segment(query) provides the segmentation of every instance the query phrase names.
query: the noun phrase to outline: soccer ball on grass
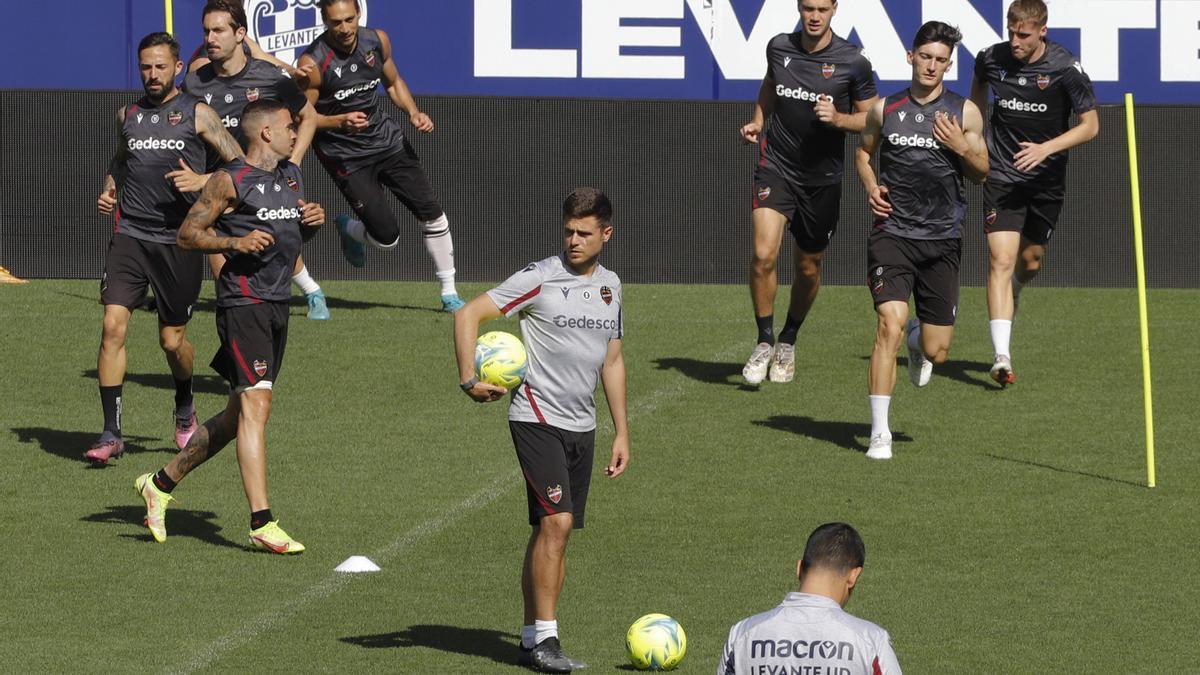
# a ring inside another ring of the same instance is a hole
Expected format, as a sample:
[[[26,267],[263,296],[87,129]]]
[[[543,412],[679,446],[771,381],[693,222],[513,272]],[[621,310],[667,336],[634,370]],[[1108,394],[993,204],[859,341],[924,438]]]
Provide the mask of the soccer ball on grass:
[[[673,618],[663,614],[653,613],[641,617],[630,626],[626,638],[626,647],[633,666],[640,670],[666,671],[676,668],[686,655],[686,635],[680,624]]]

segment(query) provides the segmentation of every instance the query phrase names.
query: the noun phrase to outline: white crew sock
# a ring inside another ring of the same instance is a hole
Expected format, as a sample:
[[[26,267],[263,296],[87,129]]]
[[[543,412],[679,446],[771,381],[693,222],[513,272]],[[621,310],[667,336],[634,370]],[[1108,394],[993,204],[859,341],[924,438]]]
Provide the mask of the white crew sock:
[[[321,290],[320,286],[315,281],[309,274],[306,267],[302,265],[300,272],[292,276],[292,281],[306,296]]]
[[[538,644],[551,637],[558,637],[558,628],[556,620],[547,621],[539,620],[535,620],[535,629],[534,644]]]
[[[890,401],[890,395],[868,395],[871,412],[872,423],[871,430],[871,438],[881,434],[887,438],[891,437],[888,420]]]
[[[995,356],[1010,356],[1010,345],[1012,324],[1012,320],[990,320],[989,324],[991,337],[994,349]]]
[[[452,238],[447,217],[443,213],[438,219],[422,223],[422,229],[426,249],[434,264],[437,278],[441,283],[441,295],[456,294],[454,255]]]
[[[526,649],[532,649],[536,644],[535,638],[536,634],[536,629],[534,625],[523,625],[521,631],[521,645]]]
[[[920,323],[914,325],[914,328],[907,334],[907,347],[911,350],[916,350],[921,351],[920,338]]]

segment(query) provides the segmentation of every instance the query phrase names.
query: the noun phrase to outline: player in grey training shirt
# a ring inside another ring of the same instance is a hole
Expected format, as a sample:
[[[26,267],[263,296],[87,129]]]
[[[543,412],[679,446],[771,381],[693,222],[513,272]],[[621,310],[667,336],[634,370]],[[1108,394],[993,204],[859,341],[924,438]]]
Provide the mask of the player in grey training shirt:
[[[801,674],[806,675],[898,675],[901,670],[887,631],[875,624],[853,616],[843,610],[851,595],[863,570],[865,550],[861,537],[852,526],[842,523],[828,523],[817,528],[808,539],[802,559],[797,563],[798,591],[789,593],[778,607],[738,622],[731,629],[717,668],[717,675]]]
[[[202,166],[208,148],[228,161],[243,154],[212,108],[175,88],[174,79],[182,69],[178,43],[168,33],[152,33],[141,40],[138,51],[139,68],[145,93],[141,99],[118,110],[119,145],[96,205],[101,213],[114,215],[114,230],[106,258],[101,290],[104,319],[97,367],[105,430],[84,455],[92,462],[103,465],[124,452],[120,423],[123,380],[125,375],[125,338],[132,309],[143,304],[148,286],[154,288],[159,318],[160,342],[176,384],[175,440],[182,448],[197,426],[192,394],[193,347],[186,337],[186,327],[199,292],[202,273],[201,256],[176,247],[176,233],[196,196],[181,192],[165,177],[184,162]]]
[[[962,181],[964,175],[979,183],[988,173],[988,156],[982,133],[982,117],[975,104],[946,89],[942,82],[962,33],[943,22],[931,21],[919,28],[907,57],[912,67],[911,87],[877,103],[869,112],[856,155],[856,166],[876,221],[868,241],[868,279],[877,315],[876,338],[870,361],[868,379],[872,425],[867,458],[888,460],[892,454],[888,412],[895,383],[896,357],[904,333],[910,293],[915,299],[917,318],[908,323],[909,376],[917,387],[928,384],[933,364],[945,362],[953,335],[959,292],[958,272],[961,255],[962,219],[966,206]],[[878,178],[870,160],[878,149],[880,157]]]
[[[612,206],[604,193],[592,188],[576,188],[563,204],[564,252],[531,264],[497,287],[473,299],[455,314],[455,346],[462,389],[478,403],[499,400],[507,390],[477,380],[474,371],[474,351],[480,323],[502,316],[520,315],[522,332],[529,359],[526,379],[513,393],[509,409],[510,430],[525,480],[531,532],[522,571],[524,614],[520,662],[545,672],[568,672],[581,665],[566,657],[559,642],[556,615],[558,598],[565,576],[565,549],[572,530],[582,528],[591,472],[595,429],[594,389],[598,378],[603,384],[616,433],[606,473],[612,479],[624,472],[629,462],[625,370],[621,347],[623,335],[623,301],[619,277],[599,264],[598,257],[612,233]]]

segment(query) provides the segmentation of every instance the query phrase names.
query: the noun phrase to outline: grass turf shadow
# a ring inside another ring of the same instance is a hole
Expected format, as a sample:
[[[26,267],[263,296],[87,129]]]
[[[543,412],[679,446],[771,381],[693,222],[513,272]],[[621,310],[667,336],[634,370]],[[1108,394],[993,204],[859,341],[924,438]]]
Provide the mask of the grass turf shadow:
[[[677,357],[665,357],[654,360],[659,370],[676,370],[688,377],[706,383],[739,386],[744,384],[735,380],[731,381],[731,377],[740,377],[744,365],[735,363],[701,361],[696,359]]]
[[[1142,488],[1147,488],[1146,484],[1128,480],[1072,469],[1058,467],[1048,464],[1022,459],[1014,458],[990,453],[985,456],[998,460],[1028,466],[1060,473],[1070,474],[1111,482]]]
[[[45,453],[94,466],[83,457],[86,451],[99,437],[99,432],[64,431],[42,427],[14,427],[9,430],[16,435],[20,443],[37,443]],[[159,438],[144,436],[124,436],[125,453],[137,453],[149,451],[142,443],[151,442],[161,442]],[[175,453],[176,449],[172,446],[163,450]],[[97,465],[96,468],[104,468],[105,465]]]
[[[127,373],[124,378],[125,382],[132,383],[145,387],[166,390],[174,393],[175,387],[175,380],[169,372],[155,373]],[[229,384],[222,378],[215,375],[202,375],[193,373],[193,393],[200,393],[224,395],[229,394]],[[98,370],[94,369],[81,371],[81,377],[87,380],[95,381],[98,377]]]
[[[988,374],[991,366],[972,361],[960,360],[949,360],[933,367],[933,377],[945,377],[966,384],[980,387],[991,390],[1000,391],[1000,387],[991,380]],[[907,373],[908,360],[907,356],[902,356],[897,359],[897,366],[905,371],[900,377],[906,377]],[[869,362],[870,355],[860,357],[863,362]],[[974,376],[982,373],[982,377]]]
[[[338,638],[342,642],[365,648],[400,648],[423,647],[440,651],[484,658],[506,665],[517,665],[519,636],[499,631],[479,628],[465,628],[442,625],[412,625],[405,630],[389,633]]]
[[[240,545],[220,535],[221,527],[214,522],[218,514],[208,511],[197,511],[173,508],[169,510],[168,525],[168,536],[172,538],[189,537],[214,545],[249,551],[249,547]],[[125,534],[120,535],[142,541],[153,541],[152,537],[145,531],[143,521],[146,511],[144,506],[136,505],[107,506],[105,511],[82,517],[80,521],[113,524],[135,524],[143,532],[137,535]]]
[[[763,420],[753,420],[753,424],[763,426],[830,443],[855,452],[865,453],[868,447],[859,441],[859,437],[870,438],[871,424],[834,421],[819,421],[807,416],[776,415]],[[913,438],[903,433],[892,431],[893,442],[911,442]]]

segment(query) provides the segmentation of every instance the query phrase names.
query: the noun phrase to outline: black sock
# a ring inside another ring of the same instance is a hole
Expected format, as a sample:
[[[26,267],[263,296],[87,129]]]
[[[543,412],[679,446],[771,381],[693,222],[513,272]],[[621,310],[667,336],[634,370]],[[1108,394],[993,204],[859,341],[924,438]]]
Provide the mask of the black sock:
[[[121,409],[122,385],[108,387],[100,386],[99,388],[104,418],[104,431],[109,432],[117,438],[121,438]]]
[[[803,322],[803,319],[795,320],[789,311],[786,319],[785,324],[779,336],[779,341],[783,343],[794,345],[796,341],[798,331]]]
[[[764,317],[756,317],[756,321],[758,332],[757,343],[766,343],[772,345],[775,343],[773,328],[773,315],[769,315]]]
[[[252,512],[250,524],[251,530],[256,530],[267,524],[273,520],[273,517],[269,508],[259,511]]]
[[[175,397],[176,417],[183,418],[188,418],[194,412],[192,382],[192,377],[185,380],[175,379]]]
[[[170,494],[178,483],[173,480],[166,474],[165,469],[162,469],[154,474],[153,479],[155,486],[162,492]]]

